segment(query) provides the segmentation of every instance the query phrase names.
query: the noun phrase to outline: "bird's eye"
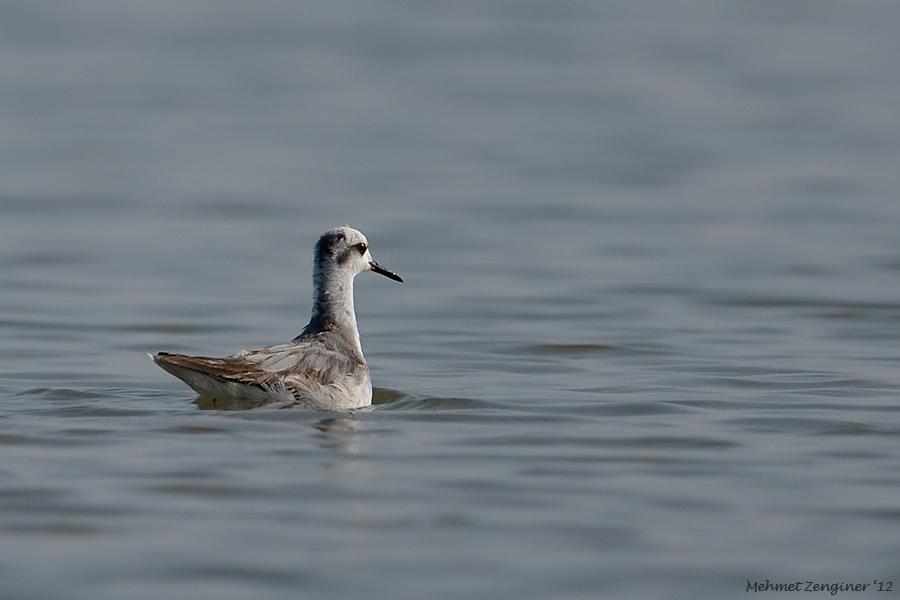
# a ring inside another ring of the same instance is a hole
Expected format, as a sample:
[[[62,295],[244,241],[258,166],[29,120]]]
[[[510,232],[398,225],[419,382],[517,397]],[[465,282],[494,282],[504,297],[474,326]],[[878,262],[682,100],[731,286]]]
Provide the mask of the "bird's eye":
[[[355,245],[355,247],[359,252],[362,256],[367,252],[367,247],[366,243],[359,243]]]

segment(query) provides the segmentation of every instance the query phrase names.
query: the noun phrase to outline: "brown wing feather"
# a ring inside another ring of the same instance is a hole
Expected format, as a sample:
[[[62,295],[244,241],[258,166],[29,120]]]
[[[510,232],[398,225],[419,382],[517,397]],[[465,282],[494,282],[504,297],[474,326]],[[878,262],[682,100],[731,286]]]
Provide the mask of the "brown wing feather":
[[[191,356],[173,353],[161,352],[154,357],[155,362],[174,375],[178,376],[177,369],[185,369],[205,374],[225,380],[260,386],[270,381],[273,374],[262,369],[248,361],[242,361],[236,357],[220,358],[197,356]]]
[[[346,380],[357,381],[367,376],[367,369],[363,357],[352,348],[340,347],[333,336],[311,335],[287,344],[267,347],[222,358],[195,356],[163,352],[158,353],[153,359],[163,368],[181,379],[178,370],[189,370],[224,380],[258,387],[264,389],[280,383],[288,385],[295,396],[299,397],[317,387],[329,386]]]

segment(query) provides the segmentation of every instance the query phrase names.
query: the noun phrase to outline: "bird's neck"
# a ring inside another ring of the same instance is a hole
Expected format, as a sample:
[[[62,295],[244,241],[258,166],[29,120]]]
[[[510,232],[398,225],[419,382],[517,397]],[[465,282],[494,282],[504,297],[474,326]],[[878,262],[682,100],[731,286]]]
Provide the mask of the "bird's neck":
[[[300,336],[325,331],[343,332],[348,338],[352,339],[357,349],[361,352],[354,306],[353,284],[354,278],[350,273],[343,275],[334,270],[326,271],[317,270],[314,274],[314,302],[310,320]]]

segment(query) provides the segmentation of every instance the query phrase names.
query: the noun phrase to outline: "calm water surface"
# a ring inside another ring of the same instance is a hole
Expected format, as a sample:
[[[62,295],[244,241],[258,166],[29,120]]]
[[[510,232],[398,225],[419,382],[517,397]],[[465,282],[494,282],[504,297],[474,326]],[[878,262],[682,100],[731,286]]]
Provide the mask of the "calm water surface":
[[[0,19],[0,524],[0,600],[75,599],[713,598],[747,597],[747,582],[900,583],[900,44],[900,4],[889,2],[487,2],[443,6],[432,2],[42,2],[8,2]],[[347,223],[366,232],[377,260],[405,277],[403,286],[363,274],[357,281],[356,310],[376,389],[373,409],[350,414],[206,406],[145,356],[158,350],[222,354],[292,339],[309,317],[312,247],[322,230]],[[889,597],[872,586],[853,597]]]

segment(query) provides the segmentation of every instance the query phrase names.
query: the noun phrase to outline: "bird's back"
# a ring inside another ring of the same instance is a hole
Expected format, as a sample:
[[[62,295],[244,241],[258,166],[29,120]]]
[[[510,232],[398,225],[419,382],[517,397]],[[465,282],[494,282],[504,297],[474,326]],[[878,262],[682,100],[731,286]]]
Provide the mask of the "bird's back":
[[[341,336],[329,331],[324,331],[303,336],[290,343],[267,347],[222,358],[216,358],[167,353],[159,353],[154,358],[157,364],[186,383],[201,395],[212,397],[236,397],[265,402],[287,402],[294,406],[330,410],[357,408],[371,404],[371,385],[368,367],[362,354]]]

